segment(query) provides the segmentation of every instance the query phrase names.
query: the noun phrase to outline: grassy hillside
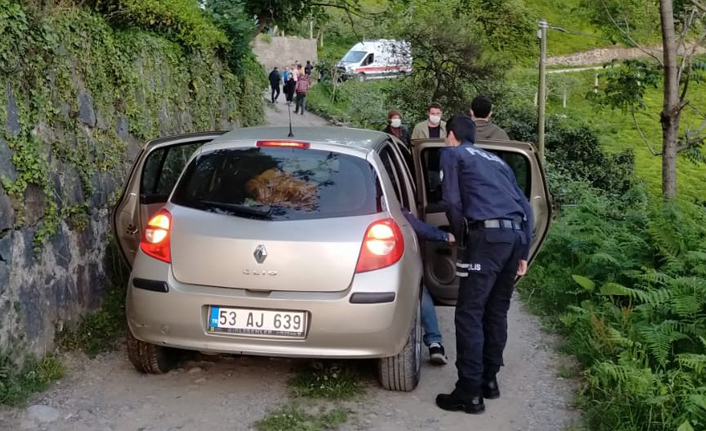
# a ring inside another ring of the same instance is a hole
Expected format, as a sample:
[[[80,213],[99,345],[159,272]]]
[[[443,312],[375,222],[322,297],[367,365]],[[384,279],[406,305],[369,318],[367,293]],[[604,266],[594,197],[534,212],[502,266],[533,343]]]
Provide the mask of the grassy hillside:
[[[537,19],[545,18],[550,25],[564,28],[569,31],[577,32],[601,36],[599,29],[595,28],[579,11],[579,4],[581,0],[564,0],[559,2],[554,0],[524,0],[527,7],[535,14]],[[566,54],[583,51],[605,46],[613,46],[609,40],[569,34],[553,30],[549,30],[547,39],[549,56]]]
[[[596,130],[604,147],[610,151],[617,151],[627,148],[633,148],[636,156],[636,172],[647,184],[652,192],[661,195],[661,158],[652,155],[637,130],[629,113],[598,106],[584,97],[593,88],[594,72],[589,71],[572,74],[575,79],[565,111],[563,107],[558,93],[548,102],[548,112],[565,113],[570,116],[583,118]],[[678,162],[678,185],[680,197],[693,202],[703,202],[705,198],[706,182],[706,165],[697,165],[681,156]],[[646,97],[647,109],[638,115],[639,124],[649,139],[657,144],[658,150],[661,142],[661,130],[659,121],[662,99],[662,88],[649,90]],[[692,104],[703,112],[706,108],[706,83],[693,84],[689,98]],[[687,107],[681,129],[698,126],[702,120]]]

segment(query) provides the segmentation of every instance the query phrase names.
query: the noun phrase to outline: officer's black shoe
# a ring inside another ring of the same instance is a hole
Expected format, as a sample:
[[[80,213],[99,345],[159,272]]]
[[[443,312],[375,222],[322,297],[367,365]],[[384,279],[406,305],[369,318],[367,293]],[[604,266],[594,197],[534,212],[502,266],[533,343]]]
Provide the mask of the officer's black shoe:
[[[450,394],[439,394],[436,399],[437,406],[444,410],[451,411],[463,411],[469,414],[479,414],[485,412],[485,406],[481,395],[470,395],[464,391],[458,388],[457,388]]]
[[[498,383],[496,378],[484,382],[482,388],[483,394],[483,398],[488,399],[496,399],[500,397],[500,392]]]

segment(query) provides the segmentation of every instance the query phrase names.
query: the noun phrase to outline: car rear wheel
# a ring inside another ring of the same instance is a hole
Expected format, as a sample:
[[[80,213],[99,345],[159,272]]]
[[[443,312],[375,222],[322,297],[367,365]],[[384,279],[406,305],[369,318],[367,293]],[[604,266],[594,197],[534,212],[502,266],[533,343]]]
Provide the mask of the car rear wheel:
[[[381,386],[388,390],[395,391],[404,391],[406,392],[414,390],[418,384],[421,376],[422,336],[420,302],[416,311],[408,340],[401,352],[396,355],[391,357],[381,358],[378,362],[378,378]]]
[[[135,338],[128,328],[127,341],[127,350],[129,359],[138,372],[150,374],[163,374],[169,371],[175,367],[179,358],[179,350],[156,345],[144,342]]]

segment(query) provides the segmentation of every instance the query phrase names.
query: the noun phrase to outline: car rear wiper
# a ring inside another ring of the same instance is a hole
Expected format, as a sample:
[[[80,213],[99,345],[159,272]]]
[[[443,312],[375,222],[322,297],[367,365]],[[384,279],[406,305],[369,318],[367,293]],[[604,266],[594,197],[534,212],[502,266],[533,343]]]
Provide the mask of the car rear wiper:
[[[256,218],[269,219],[271,218],[272,209],[268,206],[258,207],[227,203],[201,200],[196,202],[199,204],[211,208],[223,210],[234,214],[240,216]]]

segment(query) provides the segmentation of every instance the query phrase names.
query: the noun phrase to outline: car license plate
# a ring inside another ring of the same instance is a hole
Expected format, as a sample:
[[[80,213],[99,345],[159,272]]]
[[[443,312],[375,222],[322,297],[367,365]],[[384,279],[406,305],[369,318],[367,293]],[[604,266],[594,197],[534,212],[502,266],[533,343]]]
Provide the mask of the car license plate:
[[[307,318],[307,312],[301,311],[261,310],[257,309],[231,308],[210,306],[208,329],[211,332],[244,335],[297,338],[304,338],[306,332]]]

